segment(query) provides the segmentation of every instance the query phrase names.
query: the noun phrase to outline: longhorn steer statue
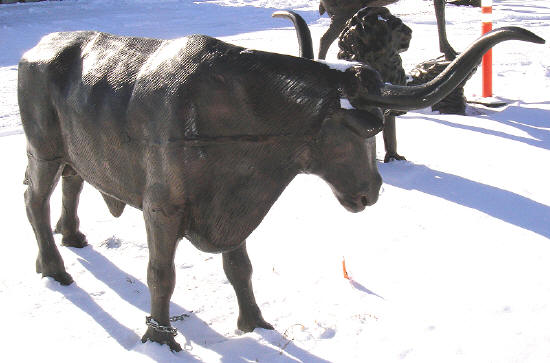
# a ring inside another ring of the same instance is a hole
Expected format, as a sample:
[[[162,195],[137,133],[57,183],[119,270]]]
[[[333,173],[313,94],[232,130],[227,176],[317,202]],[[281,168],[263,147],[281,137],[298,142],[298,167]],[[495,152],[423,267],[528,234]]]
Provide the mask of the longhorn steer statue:
[[[175,284],[174,254],[178,241],[184,237],[201,250],[223,254],[223,268],[236,293],[239,306],[238,328],[249,332],[258,327],[273,329],[264,319],[255,301],[250,278],[252,270],[244,241],[258,225],[286,186],[299,173],[315,173],[327,182],[342,205],[354,213],[377,201],[381,180],[376,164],[374,135],[383,128],[383,117],[378,107],[407,110],[426,107],[438,101],[462,81],[486,50],[499,41],[512,38],[541,43],[540,38],[524,30],[513,28],[486,36],[458,58],[438,79],[425,85],[409,88],[383,84],[377,73],[368,66],[357,64],[343,72],[307,59],[247,49],[201,35],[165,40],[125,37],[95,32],[67,32],[47,35],[32,49],[25,53],[19,64],[18,95],[21,117],[27,140],[28,161],[25,198],[27,213],[39,245],[36,271],[65,285],[73,283],[54,242],[50,223],[49,198],[59,178],[63,175],[63,212],[57,226],[65,245],[81,247],[86,244],[76,212],[83,181],[87,181],[102,193],[112,213],[118,217],[126,204],[143,210],[149,250],[147,280],[151,296],[151,319],[165,329],[148,328],[142,339],[167,344],[176,351],[181,349],[170,330],[169,303]],[[347,98],[356,109],[341,108],[341,97]]]

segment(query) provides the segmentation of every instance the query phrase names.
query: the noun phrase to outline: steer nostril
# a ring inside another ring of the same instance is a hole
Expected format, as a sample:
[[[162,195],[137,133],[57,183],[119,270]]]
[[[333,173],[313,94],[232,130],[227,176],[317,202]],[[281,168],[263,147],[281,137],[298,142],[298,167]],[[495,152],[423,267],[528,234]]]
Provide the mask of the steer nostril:
[[[367,196],[362,196],[361,199],[361,203],[364,205],[362,206],[366,206],[368,205],[368,201]]]

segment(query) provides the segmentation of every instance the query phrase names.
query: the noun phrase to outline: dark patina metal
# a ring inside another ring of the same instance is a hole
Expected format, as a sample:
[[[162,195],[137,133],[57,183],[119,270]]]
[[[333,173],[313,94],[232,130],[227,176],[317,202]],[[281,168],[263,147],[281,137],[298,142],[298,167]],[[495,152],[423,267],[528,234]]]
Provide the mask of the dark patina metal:
[[[119,217],[127,204],[143,211],[149,250],[147,281],[151,296],[151,317],[158,326],[170,327],[169,304],[175,284],[174,255],[178,242],[184,238],[203,251],[222,254],[223,268],[236,293],[239,307],[238,328],[244,331],[273,327],[265,321],[255,300],[251,283],[252,268],[244,241],[262,220],[281,193],[298,173],[316,174],[330,185],[340,203],[349,211],[358,212],[377,201],[382,181],[377,169],[374,135],[383,129],[383,116],[379,108],[405,110],[427,107],[445,97],[469,72],[487,48],[505,39],[519,39],[537,42],[543,41],[532,33],[516,28],[487,35],[462,55],[436,81],[412,88],[384,84],[376,71],[369,66],[358,64],[345,71],[338,71],[311,60],[238,47],[207,36],[197,35],[171,40],[125,37],[90,31],[55,33],[46,36],[20,60],[18,71],[18,96],[21,118],[27,141],[28,160],[25,199],[27,213],[38,243],[37,272],[68,285],[74,280],[67,272],[52,235],[49,198],[57,182],[62,178],[64,210],[57,226],[65,245],[83,247],[87,238],[80,232],[77,207],[84,180],[101,192],[112,214]],[[167,344],[174,350],[182,350],[170,331],[165,332],[149,327],[142,339]],[[348,98],[355,109],[341,108],[341,97]]]
[[[320,4],[319,11],[322,16],[326,10],[331,19],[331,23],[325,34],[321,37],[319,52],[319,59],[324,59],[330,46],[338,37],[341,32],[344,28],[347,21],[362,8],[369,7],[382,7],[396,2],[400,0],[320,0]],[[449,43],[446,35],[445,14],[445,0],[433,0],[438,30],[440,51],[445,55],[446,59],[451,60],[455,58],[456,53]]]

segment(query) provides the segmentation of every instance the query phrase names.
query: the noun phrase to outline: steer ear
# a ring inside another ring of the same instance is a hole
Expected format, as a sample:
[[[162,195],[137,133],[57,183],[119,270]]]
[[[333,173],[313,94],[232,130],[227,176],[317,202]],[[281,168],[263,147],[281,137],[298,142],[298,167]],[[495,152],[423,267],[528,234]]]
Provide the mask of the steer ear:
[[[338,116],[344,126],[363,138],[369,138],[374,136],[378,133],[383,130],[384,124],[384,119],[383,114],[379,108],[373,108],[369,110],[341,109]]]
[[[343,96],[349,100],[352,105],[356,108],[364,109],[373,106],[364,100],[363,97],[370,95],[380,95],[380,91],[384,85],[380,75],[375,69],[365,64],[361,64],[349,68],[345,71],[341,87],[343,92]]]

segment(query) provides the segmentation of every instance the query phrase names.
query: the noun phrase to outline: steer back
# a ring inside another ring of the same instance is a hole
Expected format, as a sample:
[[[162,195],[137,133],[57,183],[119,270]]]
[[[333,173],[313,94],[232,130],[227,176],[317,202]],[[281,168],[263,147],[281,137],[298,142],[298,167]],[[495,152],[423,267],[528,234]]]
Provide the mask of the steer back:
[[[287,184],[300,172],[314,172],[329,182],[342,204],[351,210],[357,211],[376,201],[380,180],[374,161],[374,144],[366,145],[363,140],[381,130],[381,117],[377,112],[366,113],[366,120],[351,117],[351,126],[339,123],[361,111],[341,110],[338,91],[344,73],[304,59],[245,49],[205,36],[193,36],[167,41],[116,36],[93,32],[53,33],[24,55],[19,67],[19,98],[29,155],[44,160],[59,160],[103,193],[138,208],[144,208],[144,199],[152,200],[152,208],[167,215],[182,214],[181,236],[186,236],[200,249],[218,252],[233,248],[244,240],[260,222]]]

